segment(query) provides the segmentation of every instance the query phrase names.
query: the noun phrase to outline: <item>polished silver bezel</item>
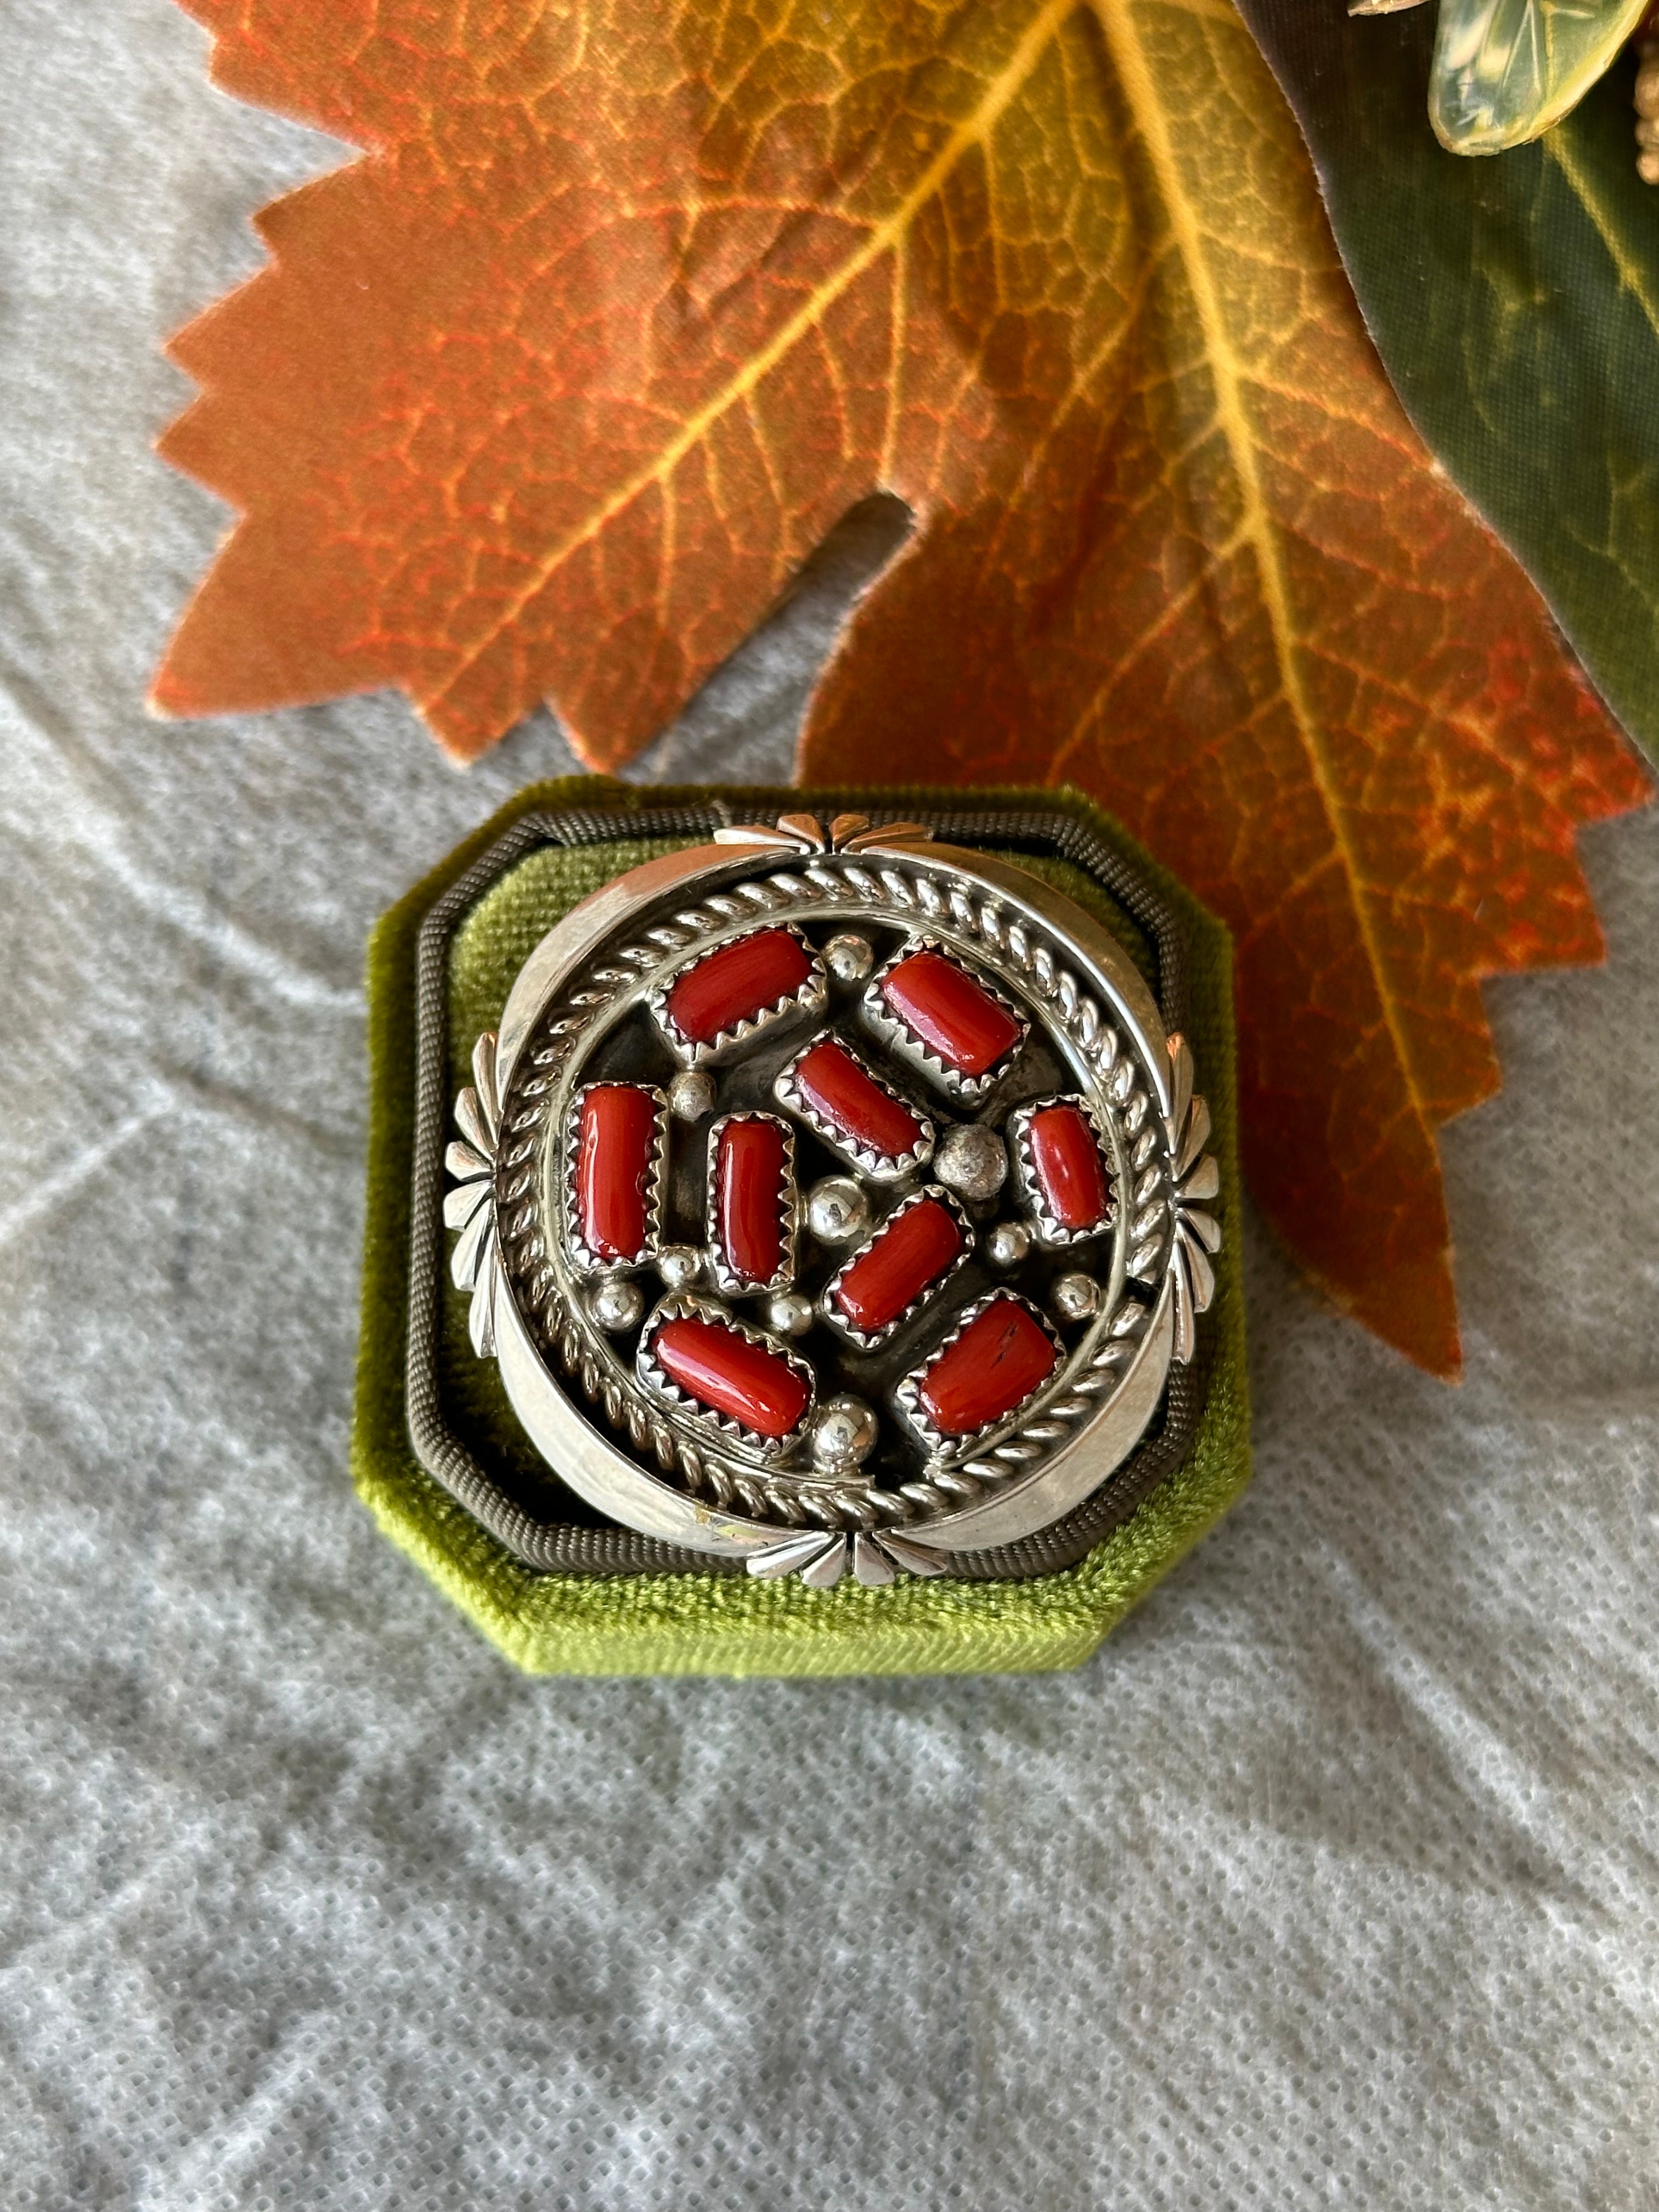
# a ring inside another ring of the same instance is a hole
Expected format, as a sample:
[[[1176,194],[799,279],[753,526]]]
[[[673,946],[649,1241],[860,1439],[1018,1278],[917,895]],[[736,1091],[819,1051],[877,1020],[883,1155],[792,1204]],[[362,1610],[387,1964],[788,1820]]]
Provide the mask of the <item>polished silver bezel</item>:
[[[482,1037],[460,1105],[464,1267],[455,1254],[457,1279],[471,1291],[474,1346],[498,1358],[503,1386],[533,1443],[570,1486],[611,1520],[683,1548],[745,1559],[756,1571],[780,1571],[786,1551],[813,1587],[827,1587],[843,1566],[873,1583],[935,1555],[997,1550],[1062,1520],[1124,1462],[1154,1419],[1173,1362],[1193,1358],[1195,1317],[1210,1301],[1219,1228],[1203,1204],[1218,1188],[1203,1101],[1192,1096],[1192,1055],[1180,1036],[1166,1036],[1149,990],[1115,938],[1075,904],[1010,861],[940,844],[902,826],[837,838],[787,821],[720,833],[716,845],[670,854],[604,887],[559,923],[527,961],[509,996],[498,1038]],[[546,1211],[563,1184],[537,1170],[552,1128],[562,1132],[580,1072],[615,1026],[697,947],[781,920],[927,927],[1031,1012],[1109,1133],[1118,1210],[1109,1258],[1097,1263],[1102,1304],[1034,1399],[960,1452],[926,1460],[902,1492],[781,1467],[648,1386],[586,1313],[571,1256]],[[803,1527],[826,1537],[805,1566]]]
[[[783,927],[809,957],[809,974],[797,988],[709,1040],[696,1042],[685,1037],[672,1019],[667,1002],[671,991],[685,975],[748,932],[746,927],[729,929],[668,972],[647,995],[647,1002],[664,1040],[682,1067],[700,1068],[719,1062],[781,1021],[821,1014],[827,1001],[827,975],[822,960],[799,928],[785,924]]]
[[[971,974],[938,937],[928,933],[907,940],[872,975],[861,1000],[862,1018],[873,1034],[898,1055],[957,1101],[977,1104],[1006,1079],[1018,1060],[1030,1033],[1030,1022],[988,975]],[[937,952],[989,994],[1019,1025],[1018,1037],[989,1068],[975,1077],[954,1067],[938,1055],[892,1007],[882,994],[885,980],[905,961],[924,950]]]
[[[819,1317],[834,1331],[862,1351],[872,1351],[886,1344],[931,1308],[972,1257],[975,1243],[974,1229],[963,1206],[951,1191],[939,1184],[926,1184],[906,1194],[885,1218],[878,1222],[826,1284],[817,1304]],[[878,1330],[866,1332],[857,1327],[836,1309],[835,1294],[848,1273],[909,1211],[927,1199],[939,1202],[951,1213],[963,1239],[957,1253],[943,1271],[894,1318]]]
[[[784,1461],[796,1449],[809,1431],[817,1401],[817,1371],[781,1337],[757,1328],[709,1300],[690,1294],[674,1294],[662,1300],[646,1320],[635,1358],[636,1372],[643,1388],[679,1418],[695,1422],[720,1443],[738,1445],[744,1453],[770,1463]],[[809,1398],[800,1417],[783,1438],[763,1437],[733,1418],[701,1406],[680,1388],[657,1362],[653,1348],[656,1336],[665,1323],[679,1319],[697,1319],[714,1323],[776,1354],[805,1380]]]
[[[599,1080],[583,1085],[573,1092],[565,1117],[562,1187],[562,1206],[566,1240],[574,1266],[584,1275],[635,1273],[649,1264],[660,1243],[663,1191],[667,1152],[667,1105],[665,1091],[653,1085]],[[653,1136],[646,1204],[646,1241],[640,1253],[628,1259],[595,1252],[588,1244],[581,1230],[577,1182],[580,1152],[580,1125],[583,1103],[591,1091],[605,1088],[627,1088],[645,1092],[653,1102]]]
[[[936,1137],[935,1124],[920,1103],[888,1080],[848,1038],[836,1035],[834,1041],[887,1096],[908,1111],[919,1123],[921,1133],[917,1145],[898,1157],[881,1153],[847,1135],[818,1113],[795,1082],[797,1065],[817,1044],[830,1040],[815,1039],[780,1073],[774,1085],[775,1097],[836,1153],[878,1182],[899,1182],[924,1168],[931,1158]]]
[[[936,1426],[921,1402],[921,1391],[928,1374],[974,1322],[992,1305],[1004,1302],[1022,1307],[1037,1323],[1057,1352],[1055,1373],[1065,1366],[1066,1345],[1047,1316],[1026,1297],[1005,1286],[997,1286],[964,1308],[952,1328],[901,1381],[893,1396],[897,1411],[928,1449],[933,1463],[945,1465],[979,1451],[985,1442],[1019,1422],[1048,1393],[1053,1376],[1047,1376],[1018,1402],[976,1431],[962,1437],[948,1436]]]
[[[708,1136],[708,1198],[705,1225],[709,1277],[720,1290],[732,1297],[766,1295],[790,1287],[795,1279],[799,1237],[799,1198],[794,1168],[796,1145],[793,1127],[785,1117],[757,1109],[720,1115],[710,1126]],[[782,1132],[784,1159],[779,1206],[781,1263],[778,1270],[768,1279],[752,1279],[730,1266],[720,1237],[716,1170],[720,1134],[733,1123],[767,1122]]]
[[[1009,1115],[1006,1133],[1016,1182],[1032,1232],[1040,1244],[1054,1250],[1091,1242],[1112,1232],[1118,1220],[1118,1180],[1112,1171],[1113,1147],[1102,1125],[1102,1118],[1092,1102],[1069,1093],[1054,1093],[1024,1103]],[[1030,1122],[1037,1113],[1057,1104],[1078,1108],[1094,1130],[1097,1145],[1103,1156],[1108,1183],[1108,1212],[1102,1222],[1085,1229],[1071,1229],[1059,1220],[1044,1198],[1029,1136]]]

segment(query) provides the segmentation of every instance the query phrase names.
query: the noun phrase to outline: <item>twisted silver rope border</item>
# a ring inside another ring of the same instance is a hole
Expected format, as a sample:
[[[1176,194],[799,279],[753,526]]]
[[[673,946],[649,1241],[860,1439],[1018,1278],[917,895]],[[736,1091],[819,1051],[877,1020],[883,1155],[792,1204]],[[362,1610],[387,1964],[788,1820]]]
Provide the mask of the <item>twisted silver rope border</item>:
[[[501,1259],[523,1313],[564,1371],[611,1426],[694,1495],[790,1530],[815,1526],[870,1533],[914,1525],[975,1504],[990,1490],[1032,1471],[1111,1395],[1151,1316],[1151,1307],[1124,1297],[1030,1411],[972,1460],[929,1462],[920,1478],[890,1489],[766,1472],[728,1461],[651,1403],[587,1315],[559,1282],[538,1216],[533,1166],[552,1096],[570,1059],[626,989],[692,945],[714,950],[745,926],[836,905],[926,921],[970,943],[994,973],[1036,1001],[1101,1083],[1137,1178],[1127,1231],[1127,1275],[1150,1285],[1175,1261],[1170,1194],[1174,1169],[1137,1061],[1098,1003],[1046,942],[990,891],[939,884],[929,874],[927,847],[899,861],[869,866],[838,854],[744,880],[656,923],[617,951],[607,948],[530,1041],[504,1098],[495,1218]]]

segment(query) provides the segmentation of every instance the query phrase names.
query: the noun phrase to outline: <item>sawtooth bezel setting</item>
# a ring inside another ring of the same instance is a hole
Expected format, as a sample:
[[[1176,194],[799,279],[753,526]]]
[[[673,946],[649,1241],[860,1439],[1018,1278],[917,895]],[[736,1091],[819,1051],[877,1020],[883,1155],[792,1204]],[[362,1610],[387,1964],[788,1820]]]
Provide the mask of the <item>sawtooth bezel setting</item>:
[[[861,1351],[874,1351],[890,1341],[930,1309],[974,1256],[975,1227],[957,1197],[940,1184],[927,1183],[907,1194],[886,1217],[876,1224],[836,1270],[819,1295],[817,1310],[823,1323]],[[860,1328],[836,1309],[835,1297],[847,1275],[907,1212],[927,1200],[939,1203],[951,1214],[961,1234],[962,1243],[956,1257],[890,1321],[872,1332]]]
[[[664,1040],[680,1067],[693,1069],[710,1067],[781,1023],[821,1014],[826,1002],[828,978],[821,958],[798,927],[785,924],[785,933],[795,939],[809,956],[808,975],[793,992],[786,993],[705,1041],[687,1037],[674,1020],[667,1002],[673,988],[694,970],[726,949],[745,932],[728,929],[665,974],[649,994],[647,1004]]]
[[[973,1103],[990,1096],[1016,1066],[1030,1030],[1030,1021],[987,973],[975,974],[935,935],[923,933],[903,943],[872,975],[862,1000],[862,1018],[874,1036],[926,1079],[946,1092],[952,1100]],[[886,1000],[883,988],[893,971],[920,952],[936,952],[974,981],[1018,1024],[1018,1036],[989,1067],[973,1076],[952,1066],[928,1046],[924,1039]]]

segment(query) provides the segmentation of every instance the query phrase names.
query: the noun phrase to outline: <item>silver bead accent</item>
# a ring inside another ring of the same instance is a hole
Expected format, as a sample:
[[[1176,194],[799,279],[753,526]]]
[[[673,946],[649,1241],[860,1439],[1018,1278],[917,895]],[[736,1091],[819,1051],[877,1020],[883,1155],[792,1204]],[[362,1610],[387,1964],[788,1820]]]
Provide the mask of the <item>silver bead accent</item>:
[[[820,1180],[807,1195],[806,1217],[811,1233],[821,1243],[833,1245],[848,1243],[863,1234],[868,1226],[871,1215],[870,1201],[864,1188],[850,1176],[832,1176]]]
[[[840,982],[851,985],[861,981],[871,973],[874,963],[873,949],[868,940],[854,933],[842,933],[831,938],[824,947],[823,958],[831,975]]]
[[[1082,1272],[1071,1272],[1060,1276],[1052,1285],[1049,1302],[1056,1318],[1065,1324],[1090,1320],[1100,1310],[1101,1286],[1092,1276]]]
[[[994,1224],[984,1238],[985,1255],[990,1265],[999,1269],[1010,1270],[1020,1264],[1030,1253],[1031,1241],[1029,1231],[1019,1223],[1001,1222]]]
[[[854,1395],[842,1394],[830,1398],[820,1407],[813,1425],[811,1448],[814,1464],[824,1473],[845,1472],[861,1464],[874,1446],[878,1432],[877,1415],[866,1401]]]
[[[811,1328],[814,1319],[814,1310],[811,1301],[799,1291],[789,1291],[777,1293],[768,1301],[765,1310],[768,1326],[779,1334],[793,1338],[801,1337]]]
[[[667,1097],[671,1111],[677,1119],[690,1122],[704,1118],[713,1111],[716,1100],[716,1085],[714,1078],[701,1070],[683,1070],[673,1077],[667,1088]]]
[[[629,1332],[642,1320],[646,1301],[637,1284],[629,1279],[612,1276],[600,1279],[590,1295],[589,1310],[595,1324],[609,1334]]]
[[[933,1170],[939,1182],[970,1202],[988,1201],[998,1195],[1007,1176],[1008,1161],[1006,1146],[998,1133],[981,1124],[969,1123],[950,1127],[936,1145]]]
[[[656,1256],[655,1267],[666,1289],[672,1292],[684,1291],[696,1280],[702,1266],[702,1255],[696,1248],[687,1245],[669,1245],[660,1249]]]

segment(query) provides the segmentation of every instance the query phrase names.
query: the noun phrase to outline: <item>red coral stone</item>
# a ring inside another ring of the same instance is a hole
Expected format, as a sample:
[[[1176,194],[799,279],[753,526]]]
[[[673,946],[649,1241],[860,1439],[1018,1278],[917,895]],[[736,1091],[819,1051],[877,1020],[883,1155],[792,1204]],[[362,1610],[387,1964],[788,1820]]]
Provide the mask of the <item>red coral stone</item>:
[[[730,1120],[720,1132],[714,1167],[717,1231],[723,1255],[730,1271],[750,1283],[767,1283],[779,1273],[783,1255],[781,1216],[786,1171],[786,1132],[775,1119]]]
[[[966,1437],[1006,1414],[1050,1375],[1059,1357],[1047,1333],[1026,1308],[1010,1297],[994,1298],[937,1360],[921,1383],[919,1395],[935,1427],[946,1437]]]
[[[783,1355],[740,1335],[735,1329],[718,1322],[688,1316],[663,1322],[652,1340],[652,1352],[662,1370],[700,1407],[732,1419],[762,1437],[782,1438],[798,1425],[809,1403],[810,1389],[805,1379]]]
[[[632,1261],[644,1257],[648,1240],[648,1192],[656,1139],[656,1103],[649,1091],[639,1085],[615,1084],[592,1086],[584,1096],[580,1109],[576,1178],[577,1206],[582,1238],[591,1250],[603,1259]]]
[[[900,961],[881,983],[882,993],[890,1007],[929,1049],[962,1074],[978,1077],[992,1066],[1018,1042],[1021,1027],[1008,1009],[956,963],[937,951],[923,950]]]
[[[811,958],[799,940],[787,930],[772,927],[740,938],[694,963],[672,986],[665,999],[668,1015],[679,1036],[691,1043],[708,1043],[799,990],[811,974]]]
[[[901,1102],[887,1094],[848,1048],[831,1038],[813,1046],[795,1065],[793,1076],[797,1087],[819,1117],[842,1137],[860,1143],[889,1159],[897,1159],[919,1146],[923,1133],[921,1121]]]
[[[1042,1108],[1032,1115],[1026,1132],[1037,1183],[1047,1206],[1062,1227],[1074,1232],[1099,1227],[1109,1212],[1109,1188],[1095,1129],[1084,1110],[1074,1105],[1062,1104]]]
[[[894,1320],[948,1267],[962,1249],[963,1237],[953,1214],[934,1198],[923,1199],[895,1218],[848,1267],[833,1293],[836,1308],[860,1331],[872,1334]]]

